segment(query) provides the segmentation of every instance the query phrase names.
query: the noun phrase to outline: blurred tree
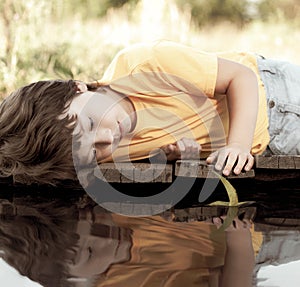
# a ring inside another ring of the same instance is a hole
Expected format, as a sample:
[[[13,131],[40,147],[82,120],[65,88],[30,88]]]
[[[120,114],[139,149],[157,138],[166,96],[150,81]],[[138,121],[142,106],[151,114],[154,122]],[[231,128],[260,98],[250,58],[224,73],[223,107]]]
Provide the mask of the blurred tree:
[[[262,21],[275,20],[284,20],[288,22],[295,22],[299,24],[300,22],[300,0],[259,0],[261,1],[257,1],[259,17]]]
[[[176,0],[177,4],[181,7],[185,8],[188,6],[190,8],[193,20],[197,25],[202,26],[206,24],[219,23],[217,22],[227,21],[231,22],[237,25],[242,26],[250,21],[251,17],[249,9],[249,0],[212,0],[208,1],[204,0]]]
[[[47,12],[45,8],[44,1],[33,0],[29,1],[15,0],[0,0],[0,24],[3,31],[1,41],[3,44],[3,49],[1,46],[0,63],[0,93],[13,89],[13,88],[18,77],[18,68],[20,53],[24,50],[22,46],[23,27],[33,25],[41,27],[43,22],[47,17]],[[29,40],[29,37],[35,37],[31,35],[25,40]]]
[[[281,20],[294,21],[300,21],[300,0],[209,0],[211,1],[203,0],[175,0],[179,7],[184,9],[188,7],[191,12],[193,21],[199,26],[200,26],[218,23],[225,21],[230,22],[239,26],[242,26],[254,20],[259,20],[266,21],[281,18]]]
[[[64,1],[60,0],[52,0],[48,2],[52,7],[52,11],[53,15],[58,19],[62,17],[73,15],[80,15],[83,19],[94,18],[100,18],[106,15],[109,9],[114,8],[120,8],[127,4],[129,9],[133,9],[140,0],[71,0],[73,1],[67,0]]]
[[[78,45],[78,39],[82,37],[83,41],[90,37],[94,37],[101,30],[98,25],[109,24],[112,16],[118,17],[117,9],[122,8],[119,12],[125,17],[129,27],[138,30],[134,25],[133,17],[140,17],[138,4],[145,0],[13,0],[0,0],[0,30],[1,34],[0,43],[0,98],[20,85],[39,79],[53,77],[81,77],[86,76],[86,60],[80,60],[86,56],[85,50],[87,45]],[[189,32],[190,17],[199,28],[205,25],[214,26],[225,21],[241,27],[254,20],[276,23],[288,24],[296,30],[300,23],[300,0],[159,0],[169,8],[176,3],[183,14],[188,16],[186,21]],[[118,47],[112,42],[113,49],[104,49],[103,56],[99,56],[98,62],[103,63],[103,70]],[[89,77],[99,72],[95,69],[89,68]],[[118,29],[118,20],[112,29]],[[157,11],[163,16],[165,11]],[[94,68],[94,59],[90,65]],[[60,32],[55,34],[52,30]],[[152,13],[152,9],[146,12]],[[149,26],[153,25],[150,20]],[[141,28],[139,33],[144,32]],[[89,55],[88,60],[93,56]],[[122,23],[123,17],[119,22]]]

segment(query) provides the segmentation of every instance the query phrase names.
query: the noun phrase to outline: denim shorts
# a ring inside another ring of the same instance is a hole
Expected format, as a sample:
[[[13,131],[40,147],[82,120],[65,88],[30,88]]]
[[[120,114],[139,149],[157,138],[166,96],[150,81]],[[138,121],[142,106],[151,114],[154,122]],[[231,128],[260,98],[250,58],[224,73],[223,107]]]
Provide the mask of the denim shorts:
[[[300,66],[295,65],[288,62],[269,59],[259,56],[257,60],[261,78],[264,85],[267,97],[270,139],[269,148],[273,154],[294,155],[300,154]]]

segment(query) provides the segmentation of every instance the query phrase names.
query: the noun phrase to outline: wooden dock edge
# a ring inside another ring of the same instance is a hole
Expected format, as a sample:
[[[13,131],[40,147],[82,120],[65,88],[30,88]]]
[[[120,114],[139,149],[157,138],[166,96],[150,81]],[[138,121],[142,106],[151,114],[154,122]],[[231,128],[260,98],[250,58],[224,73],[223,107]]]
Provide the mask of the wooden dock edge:
[[[113,183],[167,183],[171,183],[176,177],[209,178],[215,178],[218,176],[214,173],[217,172],[212,165],[207,164],[204,160],[179,160],[174,163],[162,164],[158,163],[105,163],[101,164],[96,168],[94,173],[97,178]],[[226,178],[233,179],[239,179],[250,178],[264,180],[272,180],[294,178],[300,178],[300,156],[283,156],[281,155],[265,156],[260,155],[255,157],[255,167],[249,171],[242,171],[239,175],[231,174]]]
[[[110,183],[165,183],[170,184],[178,177],[197,178],[201,179],[210,178],[216,178],[217,176],[214,172],[219,172],[215,170],[213,165],[209,165],[203,160],[179,160],[174,163],[160,163],[138,162],[129,162],[107,163],[99,164],[93,171],[95,177]],[[242,171],[239,175],[231,174],[226,178],[233,179],[249,179],[269,181],[272,180],[293,179],[300,180],[300,156],[288,156],[280,155],[264,156],[260,155],[255,157],[255,166],[249,171]],[[0,178],[0,184],[12,183],[12,178]]]
[[[255,168],[258,169],[292,169],[299,170],[300,168],[300,156],[277,155],[267,156],[257,155],[259,156],[255,156]]]

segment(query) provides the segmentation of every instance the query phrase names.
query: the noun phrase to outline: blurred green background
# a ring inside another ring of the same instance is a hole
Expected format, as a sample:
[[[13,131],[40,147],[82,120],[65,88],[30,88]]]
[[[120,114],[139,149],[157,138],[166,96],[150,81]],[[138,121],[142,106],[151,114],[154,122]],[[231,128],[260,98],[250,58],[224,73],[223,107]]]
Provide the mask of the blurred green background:
[[[299,48],[300,38],[300,0],[111,0],[0,0],[0,31],[2,36],[0,40],[0,98],[5,97],[13,90],[25,84],[43,79],[70,78],[88,81],[100,78],[104,70],[112,58],[119,49],[137,42],[164,39],[178,41],[208,51],[235,50],[249,50],[269,57],[285,59],[300,64]]]

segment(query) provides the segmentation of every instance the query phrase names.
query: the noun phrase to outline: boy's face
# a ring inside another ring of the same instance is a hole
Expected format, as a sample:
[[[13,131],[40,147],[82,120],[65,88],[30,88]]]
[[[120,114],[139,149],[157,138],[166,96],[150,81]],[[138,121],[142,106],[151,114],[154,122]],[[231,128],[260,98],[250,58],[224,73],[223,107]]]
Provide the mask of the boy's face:
[[[118,146],[122,138],[129,133],[132,127],[132,124],[129,111],[126,104],[122,98],[117,94],[108,90],[101,90],[97,91],[89,91],[79,92],[77,96],[71,101],[70,108],[68,112],[71,115],[77,115],[77,124],[74,131],[75,135],[79,134],[80,148],[77,155],[81,165],[90,164],[97,160],[98,162],[110,156],[112,153]]]
[[[76,256],[73,263],[68,266],[71,274],[77,277],[90,277],[101,274],[111,265],[118,262],[127,261],[129,257],[131,243],[127,237],[123,234],[125,233],[123,229],[112,226],[101,224],[96,225],[99,230],[103,235],[91,235],[91,224],[87,221],[81,220],[78,224],[77,233],[80,237],[78,243],[77,242]],[[108,234],[104,234],[107,229],[108,230]]]

